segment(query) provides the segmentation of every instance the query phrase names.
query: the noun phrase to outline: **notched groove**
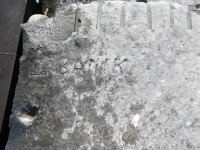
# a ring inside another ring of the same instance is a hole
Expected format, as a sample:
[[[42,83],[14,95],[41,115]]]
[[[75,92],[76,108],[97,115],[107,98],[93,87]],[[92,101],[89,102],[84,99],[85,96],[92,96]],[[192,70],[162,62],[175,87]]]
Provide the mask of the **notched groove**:
[[[192,16],[190,11],[188,9],[186,17],[187,24],[187,28],[190,30],[192,30]]]
[[[75,25],[74,32],[78,32],[78,21],[79,17],[78,19],[78,13],[79,9],[78,7],[75,11]]]
[[[171,5],[169,5],[169,7],[170,13],[169,11],[170,15],[170,28],[174,28],[174,10],[175,8]]]
[[[150,4],[147,4],[147,28],[151,30],[152,30],[152,12]]]
[[[101,18],[102,14],[102,10],[103,0],[99,0],[99,4],[97,14],[97,22],[96,29],[100,31]]]
[[[120,23],[120,27],[123,28],[125,27],[125,5],[123,3],[121,9]]]

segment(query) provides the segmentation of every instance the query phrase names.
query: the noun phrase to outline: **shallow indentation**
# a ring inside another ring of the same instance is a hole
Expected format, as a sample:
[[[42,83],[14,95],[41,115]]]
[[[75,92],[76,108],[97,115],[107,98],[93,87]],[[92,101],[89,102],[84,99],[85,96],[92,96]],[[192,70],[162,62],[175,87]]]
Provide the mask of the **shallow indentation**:
[[[21,113],[18,118],[25,126],[28,126],[32,124],[39,112],[39,106],[29,104],[27,105],[23,108],[22,107]]]
[[[75,45],[79,48],[83,48],[87,45],[86,42],[87,44],[86,40],[87,39],[81,38],[75,40]]]
[[[200,2],[199,4],[197,4],[193,7],[196,9],[200,10]]]
[[[76,63],[74,67],[74,69],[80,70],[81,68],[82,70],[82,63],[80,59],[78,59],[77,58]]]
[[[22,108],[22,113],[30,116],[35,117],[39,112],[39,106],[29,104],[27,105],[25,106],[27,107]]]

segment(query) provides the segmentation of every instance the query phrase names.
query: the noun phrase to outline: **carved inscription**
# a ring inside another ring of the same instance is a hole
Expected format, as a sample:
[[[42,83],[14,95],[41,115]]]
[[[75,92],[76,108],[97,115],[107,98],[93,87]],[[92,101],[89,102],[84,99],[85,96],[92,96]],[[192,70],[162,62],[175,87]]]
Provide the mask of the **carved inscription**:
[[[102,70],[103,68],[103,72],[110,71],[108,72],[112,71],[120,73],[123,73],[123,69],[127,68],[124,65],[126,64],[127,67],[128,63],[128,59],[126,58],[117,58],[111,59],[105,58],[103,61],[101,58],[101,62],[99,59],[95,60],[94,59],[90,59],[86,61],[82,61],[82,60],[77,58],[74,62],[74,71],[83,70],[88,71],[93,74],[98,74],[98,70],[100,69]],[[67,68],[65,64],[61,69],[61,74],[65,74],[67,72]]]
[[[60,63],[62,67],[60,72],[62,73],[60,74],[65,74],[67,71],[67,66],[68,60],[64,58],[60,60]]]
[[[74,64],[74,69],[79,70],[81,70],[83,66],[82,63],[83,62],[79,59],[77,59],[75,65]]]
[[[30,66],[29,75],[30,77],[39,76],[48,76],[48,70],[45,64],[44,63],[44,57],[43,59],[42,55],[36,55],[36,58],[32,59],[30,62]]]

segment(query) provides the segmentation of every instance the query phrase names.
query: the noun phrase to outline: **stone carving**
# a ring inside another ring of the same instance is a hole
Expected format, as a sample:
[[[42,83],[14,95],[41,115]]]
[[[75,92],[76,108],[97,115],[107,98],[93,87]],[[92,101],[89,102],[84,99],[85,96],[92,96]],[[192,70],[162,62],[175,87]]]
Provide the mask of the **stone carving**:
[[[200,16],[188,10],[188,7],[176,3],[160,2],[142,3],[118,1],[101,1],[88,4],[72,5],[62,11],[58,11],[54,18],[43,17],[38,15],[32,17],[27,24],[23,25],[24,35],[24,51],[21,60],[19,79],[10,120],[11,130],[6,150],[54,150],[131,150],[158,149],[167,150],[200,149],[199,127],[200,100],[200,69],[199,48]],[[40,76],[34,77],[28,75],[33,74],[43,73],[44,65],[49,69],[46,77]],[[36,110],[34,115],[30,116],[30,108]],[[46,48],[40,51],[42,56],[37,55],[41,46]],[[22,111],[30,105],[28,111]],[[29,73],[29,66],[33,67]],[[32,52],[31,47],[37,50]]]
[[[42,60],[39,60],[35,59],[34,62],[30,62],[30,67],[31,65],[30,70],[30,76],[47,76],[48,74],[48,69],[42,64]]]

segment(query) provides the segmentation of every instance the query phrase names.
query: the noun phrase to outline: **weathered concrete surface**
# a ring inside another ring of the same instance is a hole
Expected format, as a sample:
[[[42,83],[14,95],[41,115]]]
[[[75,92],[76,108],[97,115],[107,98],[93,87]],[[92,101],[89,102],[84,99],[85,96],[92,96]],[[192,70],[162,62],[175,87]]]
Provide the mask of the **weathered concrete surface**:
[[[148,2],[162,2],[160,1],[170,2],[177,3],[183,5],[191,5],[195,4],[200,3],[200,0],[148,0]]]
[[[108,150],[173,150],[200,149],[200,83],[200,45],[199,41],[200,29],[200,15],[188,12],[187,8],[180,5],[163,2],[156,3],[108,2],[100,3],[95,2],[85,5],[80,4],[78,9],[74,4],[62,12],[58,12],[55,17],[50,19],[44,16],[33,16],[28,23],[23,25],[24,31],[24,50],[21,62],[20,74],[10,123],[11,131],[6,150]]]

